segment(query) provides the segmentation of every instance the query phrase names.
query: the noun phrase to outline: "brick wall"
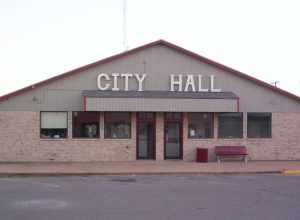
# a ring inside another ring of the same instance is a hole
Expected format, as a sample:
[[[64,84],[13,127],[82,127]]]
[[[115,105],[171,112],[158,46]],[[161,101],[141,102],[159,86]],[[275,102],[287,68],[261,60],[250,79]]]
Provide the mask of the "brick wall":
[[[104,131],[103,127],[104,117],[101,113],[100,122],[100,134],[101,138],[92,140],[72,139],[72,128],[71,113],[69,113],[68,120],[68,139],[52,140],[41,140],[39,131],[40,125],[39,116],[39,112],[22,112],[18,111],[14,112],[8,112],[2,111],[0,114],[0,161],[49,161],[51,160],[60,161],[122,161],[135,160],[136,156],[136,144],[135,113],[132,114],[131,139],[122,140],[104,139]]]
[[[160,112],[158,113],[156,113],[156,160],[164,160],[164,125],[164,114]]]
[[[214,127],[214,139],[205,139],[201,140],[189,139],[187,137],[188,131],[187,115],[185,112],[184,117],[184,131],[183,135],[184,149],[183,147],[185,161],[192,161],[196,159],[196,148],[199,147],[209,148],[209,161],[215,161],[214,146],[221,145],[246,145],[249,154],[249,158],[253,160],[300,160],[300,113],[272,113],[272,138],[264,139],[248,139],[247,134],[246,113],[244,113],[244,125],[243,134],[244,138],[240,139],[218,139],[217,137],[218,125],[217,114],[215,114],[214,119],[215,126]]]
[[[132,113],[131,139],[123,140],[112,140],[104,139],[104,117],[101,113],[100,122],[100,139],[88,140],[72,139],[72,129],[71,112],[69,116],[68,124],[69,128],[68,133],[69,138],[65,140],[41,140],[39,136],[40,121],[39,116],[39,112],[26,112],[16,111],[14,112],[0,111],[0,161],[47,161],[51,160],[58,161],[132,161],[136,159],[136,118],[135,113]],[[250,159],[257,160],[300,160],[300,113],[272,113],[272,139],[246,139],[246,123],[244,123],[244,139],[217,139],[217,115],[215,115],[215,125],[214,132],[215,138],[211,139],[197,140],[187,138],[187,114],[184,112],[183,139],[183,157],[185,161],[195,161],[196,147],[204,147],[209,149],[209,160],[214,162],[215,158],[213,150],[215,145],[246,145],[250,155]],[[164,156],[163,125],[163,113],[157,113],[156,124],[156,160],[163,160]]]

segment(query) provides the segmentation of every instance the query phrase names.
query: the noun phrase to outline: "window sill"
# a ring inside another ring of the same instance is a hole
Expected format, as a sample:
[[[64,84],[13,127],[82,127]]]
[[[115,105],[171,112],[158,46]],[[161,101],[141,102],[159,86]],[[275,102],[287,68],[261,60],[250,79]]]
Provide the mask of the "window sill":
[[[216,138],[187,138],[188,141],[211,141],[215,139]]]
[[[265,140],[266,141],[274,139],[272,137],[266,138],[247,138],[249,137],[245,138],[250,141],[253,140]]]
[[[40,141],[64,141],[68,140],[68,138],[40,138]]]
[[[238,137],[240,138],[218,138],[218,137],[215,139],[220,140],[228,141],[237,140],[246,140],[246,138],[240,137],[242,138]]]
[[[99,138],[71,138],[72,141],[98,141],[102,139]]]
[[[128,141],[133,139],[131,138],[105,138],[102,140],[107,141]]]

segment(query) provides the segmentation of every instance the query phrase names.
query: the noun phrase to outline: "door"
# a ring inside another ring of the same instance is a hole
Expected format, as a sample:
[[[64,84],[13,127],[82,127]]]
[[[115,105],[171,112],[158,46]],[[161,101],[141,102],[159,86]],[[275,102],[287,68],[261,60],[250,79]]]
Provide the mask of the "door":
[[[181,113],[166,113],[165,118],[165,130],[164,128],[165,136],[165,159],[182,159],[182,117]],[[177,114],[179,115],[174,115]]]
[[[155,114],[153,113],[138,113],[137,116],[137,159],[155,159]]]

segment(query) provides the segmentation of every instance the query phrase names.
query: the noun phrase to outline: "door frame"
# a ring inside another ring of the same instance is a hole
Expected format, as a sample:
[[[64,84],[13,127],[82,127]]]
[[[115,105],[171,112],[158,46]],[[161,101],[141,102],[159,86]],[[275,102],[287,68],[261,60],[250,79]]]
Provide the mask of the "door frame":
[[[163,133],[164,143],[164,160],[168,160],[173,159],[183,160],[183,113],[181,112],[172,112],[175,113],[179,113],[180,115],[180,119],[168,119],[167,117],[167,113],[173,113],[171,112],[165,112],[164,115],[164,124],[163,129],[164,135]],[[166,155],[166,123],[168,123],[169,122],[178,123],[180,124],[179,133],[179,139],[180,145],[179,154],[180,154],[178,158],[168,158]]]
[[[156,160],[156,113],[154,112],[144,112],[147,113],[151,113],[153,114],[153,118],[149,119],[143,119],[139,117],[139,113],[141,112],[136,112],[136,159],[139,160]],[[153,136],[153,158],[139,158],[139,138],[138,134],[139,130],[139,123],[141,122],[149,122],[153,123],[153,131],[154,129]]]

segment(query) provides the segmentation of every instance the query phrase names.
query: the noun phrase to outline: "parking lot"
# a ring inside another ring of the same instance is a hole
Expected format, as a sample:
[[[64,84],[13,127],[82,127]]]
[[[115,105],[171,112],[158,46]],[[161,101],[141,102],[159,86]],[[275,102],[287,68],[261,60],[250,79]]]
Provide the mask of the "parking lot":
[[[173,219],[264,219],[300,219],[300,176],[286,176],[271,174],[262,174],[258,175],[185,175],[107,176],[67,176],[45,177],[0,177],[0,219],[28,219],[32,220],[39,219],[128,219]]]

